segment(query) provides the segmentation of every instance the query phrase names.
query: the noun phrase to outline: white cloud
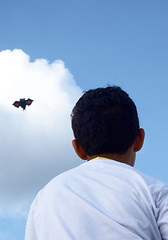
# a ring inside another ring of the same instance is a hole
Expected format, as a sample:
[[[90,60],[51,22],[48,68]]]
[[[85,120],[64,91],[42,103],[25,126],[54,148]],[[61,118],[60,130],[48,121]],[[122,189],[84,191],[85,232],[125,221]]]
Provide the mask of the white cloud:
[[[0,166],[0,215],[24,214],[29,203],[40,188],[56,175],[78,164],[77,158],[73,152],[71,145],[72,133],[70,123],[70,114],[73,106],[82,93],[81,89],[77,86],[72,75],[60,60],[54,62],[50,64],[44,59],[38,59],[31,63],[29,56],[21,50],[16,49],[12,51],[8,50],[0,52]],[[31,106],[27,107],[25,111],[14,107],[12,103],[21,98],[30,98],[34,100]]]

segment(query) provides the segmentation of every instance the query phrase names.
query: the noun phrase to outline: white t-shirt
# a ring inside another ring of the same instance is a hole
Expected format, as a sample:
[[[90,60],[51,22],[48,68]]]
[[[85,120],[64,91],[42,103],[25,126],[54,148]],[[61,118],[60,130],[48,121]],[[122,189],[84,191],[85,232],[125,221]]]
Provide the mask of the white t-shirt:
[[[161,182],[143,174],[126,164],[111,160],[103,159],[95,159],[87,162],[56,177],[50,182],[40,191],[32,204],[27,221],[25,240],[118,240],[123,240],[127,239],[132,240],[159,240],[161,239],[168,240],[168,186]]]

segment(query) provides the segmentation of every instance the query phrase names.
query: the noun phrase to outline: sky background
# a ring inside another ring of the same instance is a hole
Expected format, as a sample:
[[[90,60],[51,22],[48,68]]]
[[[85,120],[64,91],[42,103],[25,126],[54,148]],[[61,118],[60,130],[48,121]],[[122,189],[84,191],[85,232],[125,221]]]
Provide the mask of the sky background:
[[[168,160],[167,156],[168,140],[168,58],[168,0],[162,0],[63,0],[59,1],[55,0],[0,0],[0,148],[0,240],[23,240],[24,236],[26,219],[31,202],[39,190],[56,175],[82,163],[75,154],[71,146],[73,136],[70,125],[70,116],[71,110],[82,92],[92,88],[103,87],[109,85],[118,85],[124,89],[136,103],[139,114],[140,124],[145,130],[146,134],[144,147],[137,155],[136,168],[145,173],[168,183]],[[25,111],[16,108],[11,104],[15,101],[25,97],[35,100]]]

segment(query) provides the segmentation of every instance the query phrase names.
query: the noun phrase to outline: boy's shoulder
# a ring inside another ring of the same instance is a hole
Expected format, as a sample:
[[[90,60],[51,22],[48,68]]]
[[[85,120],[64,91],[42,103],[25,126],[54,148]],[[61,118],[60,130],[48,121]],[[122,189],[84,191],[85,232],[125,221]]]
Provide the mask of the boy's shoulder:
[[[134,185],[134,184],[141,185],[142,188],[148,188],[151,192],[152,194],[156,194],[163,189],[167,189],[168,192],[168,185],[163,182],[144,173],[126,164],[111,160],[103,159],[99,159],[97,160],[93,160],[86,162],[85,162],[78,166],[62,173],[53,178],[41,191],[49,191],[53,192],[53,189],[60,189],[61,191],[62,186],[66,186],[75,184],[79,181],[79,185],[81,181],[81,179],[84,179],[85,183],[91,176],[92,180],[93,178],[96,180],[103,178],[102,181],[107,181],[111,178],[120,179]]]

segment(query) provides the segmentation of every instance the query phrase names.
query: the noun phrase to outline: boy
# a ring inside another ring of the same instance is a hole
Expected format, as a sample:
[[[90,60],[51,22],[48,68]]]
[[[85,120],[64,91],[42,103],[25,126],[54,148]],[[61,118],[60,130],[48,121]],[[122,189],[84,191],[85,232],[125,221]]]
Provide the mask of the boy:
[[[142,147],[144,139],[144,130],[139,127],[139,123],[136,106],[127,93],[120,88],[115,87],[100,88],[86,92],[77,102],[72,112],[72,127],[75,138],[72,142],[75,151],[80,158],[87,161],[79,166],[56,177],[45,187],[39,192],[32,205],[27,222],[26,233],[26,240],[52,240],[56,239],[61,240],[117,240],[132,239],[155,240],[168,239],[168,186],[160,182],[137,171],[133,168],[136,154]]]

